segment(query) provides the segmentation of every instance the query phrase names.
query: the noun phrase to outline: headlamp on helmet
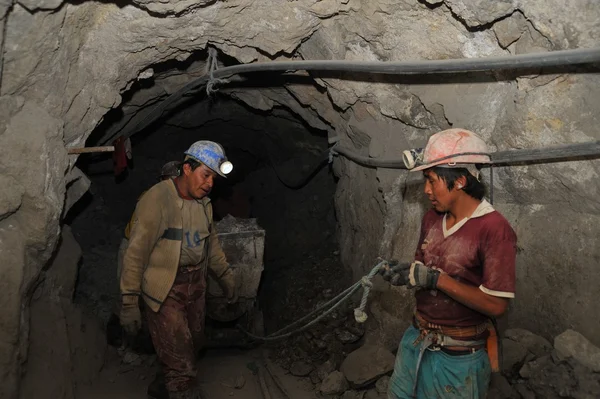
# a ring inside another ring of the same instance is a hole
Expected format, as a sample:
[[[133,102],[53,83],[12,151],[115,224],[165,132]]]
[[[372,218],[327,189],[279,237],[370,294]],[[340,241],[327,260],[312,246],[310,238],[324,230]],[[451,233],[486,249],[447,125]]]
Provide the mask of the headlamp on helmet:
[[[412,169],[423,162],[423,158],[424,148],[416,148],[412,149],[403,151],[403,162],[407,169]]]
[[[221,176],[224,177],[233,170],[233,164],[227,159],[223,147],[219,144],[211,141],[204,140],[193,143],[185,153],[186,156],[202,163]]]
[[[233,169],[233,164],[229,161],[225,159],[221,162],[221,163],[219,167],[220,171],[225,175],[230,174]]]
[[[476,169],[474,165],[479,164],[491,164],[491,158],[486,144],[479,136],[472,132],[465,129],[457,128],[453,128],[436,133],[430,137],[426,146],[422,153],[419,149],[406,151],[403,154],[403,158],[408,169],[415,171],[421,171],[435,166],[446,167],[468,167],[465,165],[473,165],[469,169]]]

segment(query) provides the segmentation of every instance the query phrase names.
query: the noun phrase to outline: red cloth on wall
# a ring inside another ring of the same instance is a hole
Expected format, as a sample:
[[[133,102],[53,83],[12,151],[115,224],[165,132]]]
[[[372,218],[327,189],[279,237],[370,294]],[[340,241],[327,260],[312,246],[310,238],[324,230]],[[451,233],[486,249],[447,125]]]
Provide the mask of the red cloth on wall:
[[[113,153],[113,161],[114,171],[115,177],[119,175],[128,167],[127,160],[127,154],[125,140],[122,136],[118,138],[113,142],[115,149]]]

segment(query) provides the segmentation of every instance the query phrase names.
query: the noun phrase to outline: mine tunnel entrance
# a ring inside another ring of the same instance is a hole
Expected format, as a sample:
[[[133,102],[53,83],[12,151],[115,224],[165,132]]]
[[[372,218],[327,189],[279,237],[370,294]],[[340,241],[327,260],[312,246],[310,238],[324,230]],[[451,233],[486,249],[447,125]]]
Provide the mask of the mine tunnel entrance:
[[[118,298],[117,257],[125,230],[139,197],[158,181],[161,168],[168,161],[183,161],[183,152],[196,140],[211,140],[221,143],[234,167],[227,179],[219,178],[210,194],[218,233],[221,226],[234,225],[234,230],[264,230],[264,269],[255,295],[258,311],[245,317],[251,317],[250,326],[262,324],[263,330],[253,329],[255,333],[268,334],[278,330],[303,316],[350,285],[352,281],[351,271],[341,265],[337,243],[334,199],[336,180],[328,163],[327,138],[324,132],[309,127],[299,118],[283,108],[276,108],[268,112],[259,112],[225,96],[218,96],[185,108],[151,129],[131,138],[132,156],[126,169],[116,176],[114,154],[81,156],[77,165],[91,180],[90,189],[65,218],[82,250],[74,301],[99,320],[106,330],[109,344],[120,347],[119,352],[124,359],[152,356],[153,350],[149,335],[126,350],[124,342],[115,339],[115,305]],[[358,342],[364,332],[351,318],[351,307],[347,306],[305,333],[279,343],[270,344],[277,362],[285,368],[295,368],[294,373],[305,376],[317,365],[349,349]],[[240,332],[231,334],[239,320],[219,320],[207,317],[207,330],[211,336],[210,345],[224,348],[235,342]],[[246,240],[255,240],[257,235],[253,234]],[[129,349],[137,353],[127,355]]]

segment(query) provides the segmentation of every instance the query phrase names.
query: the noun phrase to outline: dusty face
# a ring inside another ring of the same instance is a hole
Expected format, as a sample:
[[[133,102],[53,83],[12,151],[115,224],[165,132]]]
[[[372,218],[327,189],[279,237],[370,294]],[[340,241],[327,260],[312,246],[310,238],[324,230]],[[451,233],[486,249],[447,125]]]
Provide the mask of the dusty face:
[[[190,197],[197,199],[202,199],[210,193],[213,187],[215,178],[218,177],[216,173],[206,166],[202,164],[192,171],[191,167],[187,163],[184,166],[184,176],[186,180],[187,190]]]
[[[455,188],[449,191],[445,180],[441,179],[433,170],[429,169],[423,172],[425,180],[424,192],[427,196],[435,210],[439,212],[448,212],[456,200],[459,192],[460,191]]]

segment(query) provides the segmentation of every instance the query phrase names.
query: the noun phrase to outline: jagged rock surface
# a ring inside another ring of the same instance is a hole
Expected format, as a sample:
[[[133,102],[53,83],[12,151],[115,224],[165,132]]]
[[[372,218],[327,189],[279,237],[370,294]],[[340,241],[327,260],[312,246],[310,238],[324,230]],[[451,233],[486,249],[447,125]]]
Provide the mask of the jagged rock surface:
[[[210,44],[241,62],[296,57],[311,59],[380,60],[433,59],[507,55],[597,45],[600,38],[600,10],[593,0],[507,1],[491,4],[481,1],[451,0],[420,2],[416,0],[390,1],[204,1],[200,2],[139,0],[124,7],[104,2],[61,3],[55,0],[0,2],[1,81],[0,86],[0,168],[4,189],[0,194],[0,301],[3,310],[0,323],[0,397],[15,398],[21,363],[27,354],[27,296],[56,245],[70,172],[76,158],[66,154],[65,146],[82,146],[109,110],[122,104],[124,91],[152,76],[148,69],[172,60],[183,62]],[[451,126],[463,126],[481,134],[494,151],[598,140],[600,78],[588,67],[569,75],[559,68],[554,75],[516,77],[503,73],[416,80],[380,77],[359,81],[317,75],[314,85],[291,84],[284,88],[222,91],[266,113],[282,106],[359,153],[376,157],[397,157],[407,146],[422,146],[431,132]],[[588,317],[600,310],[595,294],[599,282],[596,270],[600,217],[599,160],[500,168],[495,175],[495,205],[516,228],[519,239],[517,298],[510,322],[550,337],[571,326],[598,343],[599,319]],[[373,265],[377,256],[412,259],[421,216],[426,208],[417,176],[398,171],[364,168],[338,157],[332,165],[339,180],[335,197],[342,259],[359,277]],[[383,335],[389,347],[398,332],[383,334],[373,320],[365,340],[377,340]],[[390,314],[407,319],[411,309],[392,310],[379,306],[381,318],[390,327]]]

